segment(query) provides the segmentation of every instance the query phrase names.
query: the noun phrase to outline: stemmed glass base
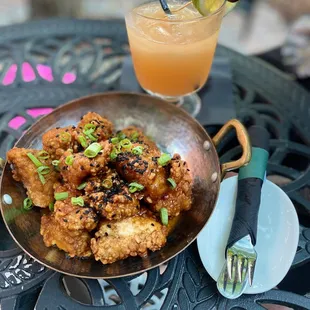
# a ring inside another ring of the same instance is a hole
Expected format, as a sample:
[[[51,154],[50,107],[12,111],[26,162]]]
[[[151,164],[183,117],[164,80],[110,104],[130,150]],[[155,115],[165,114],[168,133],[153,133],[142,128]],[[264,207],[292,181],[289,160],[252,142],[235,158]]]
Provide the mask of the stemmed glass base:
[[[196,117],[200,111],[201,107],[201,100],[197,93],[193,93],[185,96],[179,97],[173,97],[163,96],[156,93],[154,93],[148,90],[145,91],[151,95],[158,97],[167,101],[174,104],[183,109],[192,116]]]

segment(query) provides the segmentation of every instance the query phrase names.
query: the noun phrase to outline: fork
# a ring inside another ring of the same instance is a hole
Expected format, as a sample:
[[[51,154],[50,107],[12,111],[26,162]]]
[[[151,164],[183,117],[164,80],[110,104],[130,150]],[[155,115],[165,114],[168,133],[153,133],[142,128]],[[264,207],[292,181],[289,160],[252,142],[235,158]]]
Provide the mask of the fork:
[[[220,293],[227,298],[232,299],[237,298],[242,295],[246,288],[248,284],[252,286],[254,274],[255,264],[256,264],[257,254],[251,241],[250,235],[247,235],[241,239],[228,249],[227,254],[227,264],[224,265],[217,283],[217,287]]]
[[[257,223],[261,194],[261,189],[266,176],[266,169],[269,153],[269,134],[263,127],[257,126],[252,126],[248,130],[252,145],[252,158],[247,166],[240,168],[238,176],[238,187],[235,213],[229,238],[226,249],[226,262],[223,267],[217,282],[217,287],[220,293],[225,297],[231,299],[238,298],[246,289],[248,285],[252,286],[253,283],[257,254],[254,248],[256,243]]]

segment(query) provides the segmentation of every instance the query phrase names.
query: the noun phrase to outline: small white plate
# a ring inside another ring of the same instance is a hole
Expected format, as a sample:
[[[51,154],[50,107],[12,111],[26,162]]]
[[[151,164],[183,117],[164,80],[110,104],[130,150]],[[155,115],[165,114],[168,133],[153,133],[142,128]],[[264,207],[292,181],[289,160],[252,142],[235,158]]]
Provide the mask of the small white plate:
[[[288,272],[290,268],[297,250],[299,235],[299,224],[297,215],[294,206],[289,198],[278,186],[267,180],[263,186],[262,191],[261,204],[258,219],[257,243],[255,247],[258,256],[257,260],[253,283],[252,287],[248,287],[245,292],[247,294],[255,294],[265,292],[273,288],[279,284]],[[224,180],[221,184],[219,198],[215,209],[211,217],[206,225],[197,238],[199,252],[203,265],[212,278],[216,281],[225,262],[225,250],[231,227],[235,209],[235,205],[237,190],[237,176]]]

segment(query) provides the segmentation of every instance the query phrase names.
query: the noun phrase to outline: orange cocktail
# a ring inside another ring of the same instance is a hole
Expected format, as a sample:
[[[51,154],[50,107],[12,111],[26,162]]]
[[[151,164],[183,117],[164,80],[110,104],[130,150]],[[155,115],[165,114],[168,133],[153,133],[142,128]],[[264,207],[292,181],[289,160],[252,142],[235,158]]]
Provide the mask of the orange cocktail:
[[[218,34],[222,18],[225,10],[224,5],[220,5],[216,11],[207,16],[202,16],[192,4],[183,7],[181,2],[174,1],[169,5],[173,14],[167,17],[158,1],[150,1],[134,8],[126,15],[126,23],[133,62],[137,78],[140,84],[147,92],[164,98],[171,101],[177,101],[182,97],[194,93],[202,87],[206,82],[210,71],[215,50],[217,44]],[[220,1],[224,4],[226,1]]]

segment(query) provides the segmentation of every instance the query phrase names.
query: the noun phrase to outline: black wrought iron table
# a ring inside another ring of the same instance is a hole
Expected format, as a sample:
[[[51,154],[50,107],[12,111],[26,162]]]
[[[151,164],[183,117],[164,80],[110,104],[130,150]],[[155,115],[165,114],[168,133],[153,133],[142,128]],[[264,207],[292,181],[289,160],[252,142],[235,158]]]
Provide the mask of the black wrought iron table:
[[[289,289],[300,294],[282,290],[288,286],[279,284],[280,289],[275,289],[260,295],[245,295],[234,301],[224,299],[217,292],[214,282],[203,268],[195,244],[167,264],[166,269],[154,269],[143,275],[133,278],[114,279],[108,282],[103,281],[66,279],[64,287],[62,280],[63,275],[52,272],[25,255],[15,244],[0,221],[0,304],[2,310],[19,309],[71,309],[156,309],[262,309],[261,304],[275,304],[286,305],[296,309],[310,309],[310,299],[302,295],[310,292],[309,276],[310,272],[310,124],[310,97],[309,93],[272,67],[255,58],[245,57],[223,47],[218,47],[218,53],[230,59],[233,73],[234,99],[238,118],[248,125],[255,123],[265,126],[270,132],[272,139],[271,144],[272,150],[268,168],[268,176],[280,184],[294,202],[300,221],[300,238],[298,250],[291,270],[286,278],[294,279],[293,271],[303,268],[308,271],[308,280],[301,284],[302,280],[293,282],[301,287],[300,291]],[[11,148],[18,137],[41,115],[48,113],[57,106],[71,99],[93,93],[119,89],[119,80],[123,57],[129,53],[125,27],[122,21],[58,20],[39,21],[2,28],[0,34],[0,156],[4,157],[7,150]],[[231,148],[234,142],[233,137],[219,151],[223,160],[236,156],[240,150],[236,147]],[[67,286],[73,282],[73,286],[87,286],[87,291],[74,298],[67,295]],[[216,127],[206,128],[212,134]]]

